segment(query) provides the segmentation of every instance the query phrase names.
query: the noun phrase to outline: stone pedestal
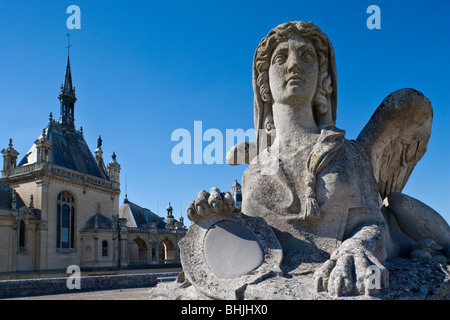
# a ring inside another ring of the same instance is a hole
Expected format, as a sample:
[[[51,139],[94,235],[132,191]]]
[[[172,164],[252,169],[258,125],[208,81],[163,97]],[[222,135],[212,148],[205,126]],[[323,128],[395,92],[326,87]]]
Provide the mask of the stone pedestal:
[[[389,288],[380,289],[379,293],[373,296],[357,295],[342,297],[331,296],[326,292],[317,293],[314,289],[313,273],[321,264],[304,264],[289,274],[282,276],[274,276],[256,284],[248,285],[244,291],[236,298],[247,300],[371,300],[450,300],[450,266],[441,264],[431,260],[398,258],[385,263],[389,271]],[[152,299],[170,300],[174,299],[189,300],[207,300],[212,299],[199,291],[180,276],[178,282],[160,283],[149,291]]]

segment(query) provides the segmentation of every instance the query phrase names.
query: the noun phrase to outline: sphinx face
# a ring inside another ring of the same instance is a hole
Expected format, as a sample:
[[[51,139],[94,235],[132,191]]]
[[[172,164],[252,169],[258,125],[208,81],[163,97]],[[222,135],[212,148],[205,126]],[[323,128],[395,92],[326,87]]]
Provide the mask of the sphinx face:
[[[318,78],[318,59],[314,48],[311,43],[300,36],[296,34],[292,34],[287,41],[281,42],[274,51],[271,58],[269,72],[269,80],[270,90],[272,94],[273,102],[291,105],[303,105],[311,102],[316,90]]]

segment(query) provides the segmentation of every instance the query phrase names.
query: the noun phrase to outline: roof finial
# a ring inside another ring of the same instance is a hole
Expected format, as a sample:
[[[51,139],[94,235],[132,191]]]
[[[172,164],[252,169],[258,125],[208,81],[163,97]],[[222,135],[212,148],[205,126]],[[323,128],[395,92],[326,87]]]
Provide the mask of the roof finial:
[[[33,210],[34,208],[34,199],[32,193],[30,196],[30,200],[29,209]]]
[[[128,203],[129,202],[127,192],[127,174],[125,171],[125,196],[124,203]]]
[[[68,59],[70,56],[70,48],[72,45],[70,43],[70,35],[72,34],[68,33],[67,32],[68,40],[68,46],[66,47],[68,50]]]
[[[125,196],[124,203],[126,200],[126,204],[128,202],[127,191],[127,172],[125,172]]]
[[[166,208],[167,212],[167,217],[173,218],[173,213],[172,215],[173,209],[169,201],[169,206]]]
[[[12,188],[11,197],[11,208],[13,209],[17,209],[17,193],[14,188],[13,190]]]

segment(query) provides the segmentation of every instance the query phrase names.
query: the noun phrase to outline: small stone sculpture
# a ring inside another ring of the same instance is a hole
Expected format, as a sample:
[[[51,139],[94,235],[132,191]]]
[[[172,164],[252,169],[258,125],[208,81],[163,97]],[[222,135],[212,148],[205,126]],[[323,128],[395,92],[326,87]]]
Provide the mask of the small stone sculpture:
[[[188,216],[192,223],[187,235],[180,244],[185,283],[191,284],[205,296],[218,299],[244,298],[246,290],[254,298],[276,277],[288,282],[288,274],[301,273],[305,266],[314,266],[313,282],[317,292],[325,291],[332,296],[359,295],[372,295],[389,286],[389,273],[385,265],[387,259],[408,255],[432,258],[434,251],[440,251],[439,261],[444,262],[450,251],[450,227],[439,214],[419,201],[400,194],[417,162],[423,157],[431,133],[432,109],[429,100],[421,93],[413,89],[402,89],[388,95],[377,109],[356,140],[346,140],[344,131],[335,127],[337,104],[337,78],[333,48],[327,36],[311,22],[287,22],[273,29],[260,43],[256,51],[253,64],[254,118],[257,140],[254,144],[245,143],[234,147],[227,154],[227,162],[234,165],[247,162],[248,166],[242,178],[243,196],[241,211],[234,208],[234,201],[229,193],[213,188],[210,193],[202,190],[188,208]],[[379,287],[373,287],[369,281],[371,275],[374,266],[379,272]]]

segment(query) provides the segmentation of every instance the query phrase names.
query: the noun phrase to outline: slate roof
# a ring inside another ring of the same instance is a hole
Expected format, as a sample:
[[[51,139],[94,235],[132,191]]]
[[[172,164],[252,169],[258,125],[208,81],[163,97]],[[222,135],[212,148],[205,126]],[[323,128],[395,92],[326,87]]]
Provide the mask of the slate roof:
[[[100,213],[97,213],[89,218],[86,223],[85,225],[85,229],[109,230],[113,229],[113,222],[108,218]],[[97,227],[97,228],[94,227],[98,226]]]
[[[0,209],[11,209],[12,199],[12,193],[13,189],[6,185],[0,182]],[[20,196],[16,193],[17,197],[16,203],[18,208],[25,206],[24,202],[23,201]]]
[[[49,139],[52,144],[50,155],[50,163],[86,174],[107,180],[107,178],[96,161],[82,135],[79,131],[65,127],[56,122],[51,120],[48,126],[45,130],[47,139]],[[37,156],[36,154],[37,150],[34,144],[29,151],[20,162],[17,166],[22,166],[36,162]]]
[[[50,155],[50,163],[103,179],[108,180],[104,172],[96,161],[84,139],[82,132],[75,130],[73,123],[73,109],[71,114],[65,114],[61,113],[61,117],[60,122],[55,121],[51,116],[48,126],[45,130],[46,137],[52,144]],[[73,87],[69,57],[68,57],[66,69],[64,85],[62,86],[59,98],[62,104],[68,102],[74,104],[76,100],[74,87]],[[18,164],[19,167],[37,162],[37,149],[34,143],[30,150]],[[43,137],[42,134],[39,139]]]
[[[157,228],[164,228],[165,226],[164,218],[161,217],[151,211],[151,210],[144,208],[125,199],[123,206],[120,209],[120,216],[127,219],[127,226],[132,227],[145,227],[150,222],[155,222]]]

